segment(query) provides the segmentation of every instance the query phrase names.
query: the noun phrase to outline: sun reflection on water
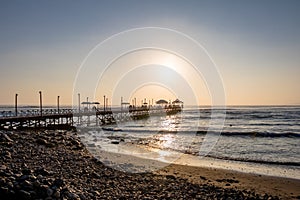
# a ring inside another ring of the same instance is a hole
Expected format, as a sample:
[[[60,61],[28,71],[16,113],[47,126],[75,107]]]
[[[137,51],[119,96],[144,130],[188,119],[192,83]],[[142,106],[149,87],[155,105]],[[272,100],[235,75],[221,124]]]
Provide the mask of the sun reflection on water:
[[[177,126],[176,119],[171,117],[166,118],[165,120],[161,121],[161,129],[164,131],[172,131],[176,132],[177,130],[176,131]]]
[[[175,139],[175,135],[171,134],[166,134],[162,135],[158,138],[160,142],[160,146],[164,148],[171,148],[173,146],[173,142],[175,142],[176,138]]]
[[[161,126],[161,134],[158,135],[157,140],[157,144],[161,147],[159,148],[167,149],[173,147],[176,138],[177,128],[178,130],[177,123],[178,125],[176,118],[172,117],[168,117],[163,120],[162,120],[160,124]]]

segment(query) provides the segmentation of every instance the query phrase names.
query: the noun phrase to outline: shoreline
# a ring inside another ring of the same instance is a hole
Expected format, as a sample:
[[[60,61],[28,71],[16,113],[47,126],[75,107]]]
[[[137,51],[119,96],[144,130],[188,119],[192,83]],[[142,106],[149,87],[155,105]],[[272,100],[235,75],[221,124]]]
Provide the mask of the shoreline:
[[[0,189],[1,199],[25,199],[46,198],[59,199],[63,198],[68,199],[117,198],[123,199],[130,198],[170,198],[177,199],[181,198],[196,199],[218,199],[222,198],[243,199],[249,198],[258,199],[300,199],[300,194],[296,189],[300,187],[300,181],[283,178],[263,176],[218,169],[211,169],[203,167],[197,167],[171,164],[159,169],[152,173],[127,173],[110,168],[103,162],[94,158],[81,142],[78,137],[76,132],[70,131],[37,131],[0,131],[1,160],[0,169],[1,178],[0,181]],[[143,160],[141,164],[150,162],[156,167],[156,162]],[[131,159],[129,155],[126,160]]]
[[[295,179],[300,181],[300,167],[296,166],[272,165],[274,164],[257,163],[229,160],[220,159],[211,157],[201,157],[196,155],[179,152],[167,149],[162,149],[147,145],[143,144],[138,144],[130,142],[121,142],[118,144],[110,144],[104,143],[98,144],[96,148],[103,149],[111,153],[117,153],[126,156],[132,156],[143,159],[147,160],[158,161],[165,163],[164,165],[175,164],[180,165],[184,165],[196,167],[201,167],[225,170],[235,171],[241,173],[249,173],[259,175],[276,177],[281,178],[286,178]],[[94,144],[94,143],[88,140],[87,141],[83,141],[89,150],[93,151],[93,148],[89,148],[89,145]],[[93,155],[97,154],[95,151]]]

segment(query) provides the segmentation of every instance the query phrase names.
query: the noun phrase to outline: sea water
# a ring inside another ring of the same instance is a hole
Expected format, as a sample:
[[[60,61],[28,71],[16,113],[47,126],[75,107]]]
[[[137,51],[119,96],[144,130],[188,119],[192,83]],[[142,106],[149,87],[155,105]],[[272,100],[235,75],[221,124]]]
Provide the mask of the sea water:
[[[189,156],[189,162],[181,162],[185,164],[199,164],[204,163],[224,168],[235,169],[248,172],[268,174],[268,175],[285,176],[300,179],[300,106],[231,106],[226,108],[196,107],[189,107],[184,109],[182,113],[170,116],[151,116],[147,119],[131,121],[121,122],[114,125],[107,125],[101,128],[103,131],[97,132],[93,136],[94,141],[98,142],[99,147],[108,150],[115,148],[120,152],[120,148],[115,147],[116,145],[110,142],[114,140],[151,149],[159,149],[165,152],[179,152]],[[201,147],[206,142],[211,142],[212,149],[199,161],[199,157],[201,154]],[[220,132],[216,127],[221,128],[219,124],[224,119],[224,123]],[[213,141],[206,140],[208,136],[215,137]],[[192,160],[193,156],[195,158],[194,163]]]

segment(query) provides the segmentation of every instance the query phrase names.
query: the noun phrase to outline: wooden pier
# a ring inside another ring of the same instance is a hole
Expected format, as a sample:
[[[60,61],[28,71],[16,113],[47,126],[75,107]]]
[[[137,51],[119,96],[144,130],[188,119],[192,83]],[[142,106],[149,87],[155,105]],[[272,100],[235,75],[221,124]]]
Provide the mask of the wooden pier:
[[[84,125],[88,126],[93,123],[100,126],[122,122],[131,120],[135,120],[144,119],[156,115],[173,115],[181,111],[182,107],[176,105],[172,105],[164,107],[156,107],[144,106],[138,107],[132,106],[122,110],[112,110],[108,108],[101,110],[97,109],[93,109],[81,111],[78,109],[47,109],[37,110],[37,109],[22,111],[15,113],[11,111],[4,111],[0,112],[0,129],[15,129],[38,128],[71,128],[71,127]]]

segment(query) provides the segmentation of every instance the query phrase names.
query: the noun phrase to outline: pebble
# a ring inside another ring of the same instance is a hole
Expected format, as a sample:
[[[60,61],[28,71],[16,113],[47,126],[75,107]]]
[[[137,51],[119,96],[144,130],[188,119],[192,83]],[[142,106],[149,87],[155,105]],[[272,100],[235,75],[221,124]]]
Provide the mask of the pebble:
[[[46,145],[48,143],[45,139],[39,138],[36,140],[36,143],[42,145]]]
[[[60,187],[62,187],[64,185],[64,181],[63,180],[59,178],[60,179],[55,179],[53,183],[53,186]]]
[[[47,190],[47,194],[48,196],[52,196],[53,192],[53,190],[49,188]]]
[[[22,190],[20,190],[19,193],[21,197],[25,200],[27,200],[31,199],[31,194],[29,192]]]
[[[175,180],[177,178],[175,176],[171,175],[166,175],[167,180],[168,179],[172,179]]]
[[[53,195],[54,198],[59,199],[60,197],[60,192],[58,191],[56,191]]]
[[[6,165],[1,165],[0,168],[0,170],[6,170],[7,169]]]
[[[6,141],[10,142],[14,142],[13,141],[7,134],[3,133],[2,132],[2,136],[6,139]]]

